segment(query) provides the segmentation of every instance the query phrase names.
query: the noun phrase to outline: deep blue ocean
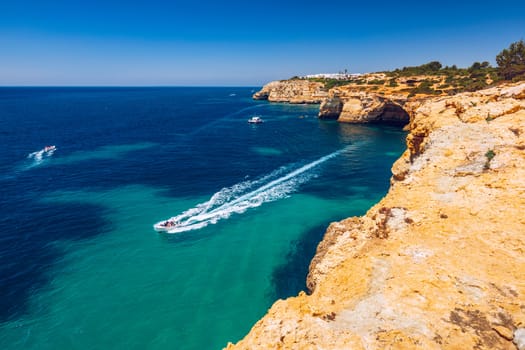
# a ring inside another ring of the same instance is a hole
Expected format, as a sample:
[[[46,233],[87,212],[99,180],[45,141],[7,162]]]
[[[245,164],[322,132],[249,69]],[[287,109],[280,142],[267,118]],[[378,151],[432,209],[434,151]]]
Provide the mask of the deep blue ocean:
[[[256,88],[0,88],[0,349],[218,349],[243,337],[275,301],[303,291],[309,262],[329,222],[364,213],[388,190],[391,165],[404,149],[405,133],[398,127],[350,125],[316,119],[318,106],[275,104],[250,99]],[[155,223],[175,216],[181,223],[173,233],[158,233],[152,228]],[[257,114],[265,123],[251,126],[246,120]],[[56,151],[43,152],[45,145],[56,145]]]

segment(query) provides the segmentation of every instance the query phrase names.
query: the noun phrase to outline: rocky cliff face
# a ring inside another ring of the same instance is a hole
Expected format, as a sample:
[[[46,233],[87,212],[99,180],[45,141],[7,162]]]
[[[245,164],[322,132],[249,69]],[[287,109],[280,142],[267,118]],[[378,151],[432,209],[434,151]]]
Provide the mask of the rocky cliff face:
[[[327,91],[324,83],[306,80],[296,79],[297,80],[275,81],[268,84],[252,96],[255,100],[267,100],[271,102],[304,103],[320,103],[319,119],[332,119],[348,123],[385,123],[406,125],[409,121],[409,116],[403,107],[408,100],[408,92],[402,92],[399,87],[393,88],[383,87],[376,92],[373,85],[352,85],[335,87]],[[417,98],[427,98],[426,94]]]
[[[337,120],[340,116],[343,109],[344,103],[342,99],[338,97],[331,97],[327,98],[321,103],[319,113],[319,118],[324,119],[332,119]]]
[[[284,102],[297,104],[302,103],[306,103],[315,104],[320,103],[329,95],[324,88],[324,84],[319,82],[314,82],[306,80],[288,80],[286,81],[275,81],[265,85],[261,90],[253,95],[253,98],[257,100],[267,100],[271,102]]]
[[[321,104],[319,114],[319,118],[324,119],[335,119],[340,122],[349,123],[373,123],[396,124],[406,125],[409,121],[409,114],[405,111],[404,106],[405,101],[401,102],[374,93],[358,92],[351,96],[338,96],[325,99]]]
[[[237,345],[228,344],[229,349],[525,349],[525,84],[521,84],[432,99],[406,105],[412,116],[405,154],[392,166],[393,176],[388,194],[364,216],[350,218],[331,224],[312,261],[307,283],[312,295],[301,293],[296,297],[277,301],[267,313]]]

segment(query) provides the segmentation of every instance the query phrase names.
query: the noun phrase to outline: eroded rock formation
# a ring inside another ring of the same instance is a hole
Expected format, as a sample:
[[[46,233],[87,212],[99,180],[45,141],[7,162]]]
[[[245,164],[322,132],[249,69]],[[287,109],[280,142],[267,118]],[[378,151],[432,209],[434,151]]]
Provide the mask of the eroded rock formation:
[[[324,119],[332,119],[348,123],[385,123],[406,125],[409,121],[409,116],[404,108],[408,93],[401,94],[395,90],[383,89],[380,93],[371,91],[368,86],[361,87],[347,86],[334,87],[327,92],[324,83],[298,79],[296,80],[275,81],[266,85],[259,91],[253,95],[253,99],[275,102],[300,103],[320,103],[319,118]]]
[[[405,111],[404,106],[405,101],[396,100],[373,93],[363,92],[357,92],[350,95],[342,96],[330,97],[324,100],[321,104],[319,114],[319,118],[324,119],[335,119],[340,122],[351,123],[374,123],[397,124],[406,125],[409,121],[409,114]]]
[[[257,100],[267,100],[271,102],[284,102],[296,104],[304,103],[313,104],[321,103],[328,95],[328,94],[324,88],[324,84],[319,82],[314,82],[307,80],[287,80],[285,81],[275,81],[265,85],[261,90],[253,95],[253,98]]]
[[[235,345],[229,344],[227,349],[518,349],[523,349],[525,341],[525,84],[521,84],[432,99],[406,106],[412,115],[406,153],[392,166],[393,176],[388,194],[362,217],[354,217],[331,224],[311,263],[308,284],[312,295],[301,293],[296,297],[277,301],[245,338]]]
[[[332,98],[327,98],[321,103],[319,113],[319,118],[324,119],[332,119],[337,120],[340,116],[343,109],[344,103],[339,97],[330,97]]]
[[[338,119],[339,122],[356,123],[384,123],[399,124],[406,125],[409,121],[409,115],[403,108],[402,104],[390,98],[371,93],[359,93],[352,96],[344,98],[343,108]]]

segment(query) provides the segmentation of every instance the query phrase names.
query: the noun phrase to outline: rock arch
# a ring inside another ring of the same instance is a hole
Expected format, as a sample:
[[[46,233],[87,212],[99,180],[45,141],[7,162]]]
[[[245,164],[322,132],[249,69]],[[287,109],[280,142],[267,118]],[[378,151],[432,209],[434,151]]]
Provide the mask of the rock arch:
[[[319,118],[324,119],[334,119],[341,122],[354,123],[379,123],[404,125],[408,123],[410,119],[409,115],[404,106],[406,99],[394,99],[375,94],[359,92],[349,96],[336,96],[325,99],[321,104],[319,114]]]

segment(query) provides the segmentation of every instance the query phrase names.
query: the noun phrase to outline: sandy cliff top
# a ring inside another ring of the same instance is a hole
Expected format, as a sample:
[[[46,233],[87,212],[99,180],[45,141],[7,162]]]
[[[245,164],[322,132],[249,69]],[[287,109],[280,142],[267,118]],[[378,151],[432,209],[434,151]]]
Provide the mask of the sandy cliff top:
[[[406,151],[394,165],[392,183],[388,194],[363,217],[355,217],[331,224],[311,264],[308,285],[313,292],[276,302],[268,312],[237,345],[228,345],[231,349],[514,349],[525,321],[525,83],[445,97],[438,97],[406,106],[412,116]]]

